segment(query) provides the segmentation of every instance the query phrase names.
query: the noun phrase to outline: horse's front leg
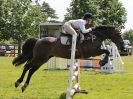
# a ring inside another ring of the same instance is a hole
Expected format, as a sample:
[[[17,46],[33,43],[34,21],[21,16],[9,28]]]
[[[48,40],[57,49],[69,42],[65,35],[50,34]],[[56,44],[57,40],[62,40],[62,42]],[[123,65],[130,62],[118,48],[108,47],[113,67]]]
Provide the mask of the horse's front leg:
[[[104,58],[99,62],[100,66],[104,66],[107,62],[108,64],[108,60],[110,52],[108,50],[104,49],[99,49],[97,52],[98,55],[104,54],[105,53],[106,54]]]

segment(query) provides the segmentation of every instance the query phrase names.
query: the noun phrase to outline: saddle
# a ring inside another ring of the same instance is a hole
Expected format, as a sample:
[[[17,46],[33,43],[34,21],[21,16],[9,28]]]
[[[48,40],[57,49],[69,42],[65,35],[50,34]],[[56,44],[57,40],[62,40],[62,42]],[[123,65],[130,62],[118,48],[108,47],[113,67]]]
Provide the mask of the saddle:
[[[66,45],[71,45],[72,41],[72,35],[65,33],[61,32],[60,34],[60,38],[61,44]],[[85,37],[84,37],[83,33],[79,32],[77,32],[78,34],[76,43],[77,42],[78,43],[82,43],[83,42]]]
[[[87,39],[85,35],[87,35],[82,33],[83,32],[77,31],[76,31],[78,35],[77,36],[77,42],[75,43],[80,44],[83,42],[83,41],[92,39],[92,42],[94,38],[95,39],[96,38],[94,34],[92,33],[88,33],[89,36],[87,36]],[[69,35],[71,34],[61,32],[60,35],[60,40],[62,45],[71,45],[72,41],[72,35]]]

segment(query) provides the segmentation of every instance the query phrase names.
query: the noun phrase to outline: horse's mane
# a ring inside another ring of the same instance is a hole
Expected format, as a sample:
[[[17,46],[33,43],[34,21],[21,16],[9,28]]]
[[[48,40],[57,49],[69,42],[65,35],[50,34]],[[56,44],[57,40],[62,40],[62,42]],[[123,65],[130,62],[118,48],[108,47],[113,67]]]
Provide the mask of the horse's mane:
[[[96,26],[95,29],[98,30],[96,29],[100,30],[111,29],[116,29],[116,27],[114,26],[104,25],[100,25],[102,26]]]
[[[114,26],[104,25],[100,25],[102,26],[97,26],[92,30],[96,31],[101,32],[109,31],[114,34],[121,34],[121,31],[118,27]]]
[[[102,39],[107,39],[105,38],[111,39],[113,37],[114,38],[116,36],[121,36],[121,32],[120,31],[117,27],[113,26],[103,25],[99,26],[97,26],[92,29],[92,33],[98,37]],[[86,36],[88,35],[87,33]]]

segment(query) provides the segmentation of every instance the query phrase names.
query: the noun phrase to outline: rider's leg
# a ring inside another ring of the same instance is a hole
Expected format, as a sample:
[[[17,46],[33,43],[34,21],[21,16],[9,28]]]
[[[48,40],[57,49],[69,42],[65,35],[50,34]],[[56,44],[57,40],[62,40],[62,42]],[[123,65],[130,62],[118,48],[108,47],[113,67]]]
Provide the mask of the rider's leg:
[[[71,25],[71,23],[70,22],[66,22],[64,25],[64,30],[68,33],[72,35],[72,41],[75,40],[74,42],[76,42],[77,37],[77,33],[76,32]],[[70,49],[68,50],[71,50],[71,46],[70,44]],[[75,48],[76,50],[76,46],[75,44]]]

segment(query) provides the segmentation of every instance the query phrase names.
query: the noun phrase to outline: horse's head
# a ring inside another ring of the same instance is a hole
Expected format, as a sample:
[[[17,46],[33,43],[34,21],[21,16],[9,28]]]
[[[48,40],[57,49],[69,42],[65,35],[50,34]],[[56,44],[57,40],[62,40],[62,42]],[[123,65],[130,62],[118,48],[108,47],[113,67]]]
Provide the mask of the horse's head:
[[[123,51],[124,49],[124,43],[121,35],[121,31],[117,28],[113,26],[98,26],[93,29],[93,30],[95,34],[100,36],[102,38],[100,39],[106,40],[104,39],[109,39],[113,42],[115,43],[119,50]]]

